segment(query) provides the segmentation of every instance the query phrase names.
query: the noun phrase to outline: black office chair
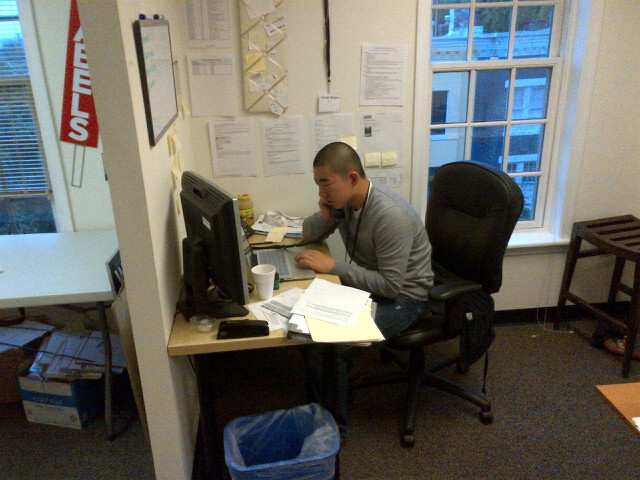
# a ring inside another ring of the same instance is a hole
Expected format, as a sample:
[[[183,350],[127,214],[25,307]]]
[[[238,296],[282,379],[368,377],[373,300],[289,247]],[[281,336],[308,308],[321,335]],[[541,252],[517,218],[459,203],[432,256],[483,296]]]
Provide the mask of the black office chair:
[[[426,214],[426,227],[432,248],[432,258],[436,283],[429,293],[435,307],[428,328],[418,325],[386,341],[381,353],[402,367],[402,371],[362,379],[354,388],[391,383],[407,383],[408,387],[401,445],[411,447],[415,444],[414,429],[416,408],[421,385],[433,386],[467,400],[480,407],[480,420],[484,423],[492,422],[491,402],[484,396],[433,374],[444,367],[456,363],[458,371],[462,373],[487,350],[494,337],[492,325],[493,313],[493,301],[490,295],[498,291],[501,285],[503,257],[509,240],[523,207],[523,195],[515,181],[502,171],[474,162],[454,162],[440,167],[434,177]],[[460,350],[456,355],[440,358],[426,366],[424,346],[448,340],[460,336]],[[397,351],[409,351],[409,362],[404,361]],[[488,359],[485,354],[485,378]]]

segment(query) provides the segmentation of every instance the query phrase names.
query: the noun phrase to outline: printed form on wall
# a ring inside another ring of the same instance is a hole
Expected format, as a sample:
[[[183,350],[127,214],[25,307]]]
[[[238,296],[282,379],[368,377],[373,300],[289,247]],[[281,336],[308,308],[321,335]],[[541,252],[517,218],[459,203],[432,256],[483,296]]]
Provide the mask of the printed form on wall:
[[[407,45],[390,45],[386,46],[374,45],[362,45],[361,69],[360,106],[404,106],[404,94]]]
[[[237,79],[235,73],[235,60],[232,54],[222,53],[187,55],[192,116],[197,117],[230,116],[235,116],[239,110],[238,99]]]
[[[231,30],[232,18],[231,0],[186,0],[186,8],[188,35],[188,47],[211,47],[228,48],[232,47],[232,35]]]
[[[363,114],[361,118],[361,131],[360,148],[365,165],[371,167],[391,167],[393,166],[402,167],[404,158],[403,129],[404,120],[402,113],[376,113],[372,114]]]
[[[308,169],[305,135],[302,115],[282,117],[276,120],[261,120],[260,124],[264,170],[264,175],[268,176],[301,173],[307,173]]]
[[[213,161],[213,168],[214,176],[257,176],[258,166],[257,129],[255,119],[245,119],[213,121],[209,123],[209,131]]]
[[[310,131],[310,136],[313,143],[312,147],[313,151],[311,156],[314,158],[318,151],[326,145],[333,142],[342,141],[346,143],[351,143],[346,140],[350,137],[355,136],[354,117],[354,113],[341,113],[343,114],[322,115],[311,118],[309,127]]]

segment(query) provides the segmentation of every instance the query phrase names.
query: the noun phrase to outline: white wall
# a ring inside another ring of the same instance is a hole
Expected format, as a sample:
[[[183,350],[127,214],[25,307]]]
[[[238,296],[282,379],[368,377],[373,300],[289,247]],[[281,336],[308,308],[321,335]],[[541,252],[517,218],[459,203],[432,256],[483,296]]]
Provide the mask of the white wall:
[[[166,349],[180,288],[178,218],[173,197],[166,136],[152,149],[149,145],[132,25],[140,12],[161,13],[170,21],[173,52],[179,59],[183,52],[184,25],[181,6],[177,2],[80,0],[79,7],[93,82],[94,95],[101,126],[105,160],[126,281],[133,331],[140,371],[153,456],[157,478],[172,480],[190,478],[197,422],[197,391],[193,375],[186,358],[169,358]],[[185,167],[191,168],[191,134],[189,122],[179,117],[174,127],[184,146]]]
[[[138,350],[157,478],[186,478],[190,475],[196,412],[185,406],[195,404],[193,380],[185,361],[167,358],[166,347],[179,288],[178,234],[181,219],[173,208],[165,138],[152,150],[148,145],[131,25],[140,12],[165,14],[170,21],[175,58],[180,62],[184,95],[188,99],[185,57],[187,51],[181,2],[164,0],[130,1],[79,0],[93,80],[115,219],[127,277],[135,340]],[[574,151],[575,177],[568,187],[577,191],[569,222],[628,213],[640,215],[637,186],[640,175],[639,146],[636,133],[640,109],[640,57],[636,47],[640,42],[640,4],[634,1],[592,0],[601,10],[601,37],[586,55],[595,72],[592,92],[588,90],[576,122],[583,126],[584,149]],[[344,0],[331,3],[332,72],[333,90],[342,94],[342,111],[360,113],[370,110],[358,107],[360,51],[362,43],[407,43],[409,64],[405,106],[400,109],[407,115],[403,138],[408,156],[412,151],[413,86],[417,1],[397,0]],[[325,88],[322,0],[287,1],[290,83],[290,114],[315,115],[317,93]],[[504,283],[495,301],[500,310],[555,305],[565,257],[562,247],[512,250],[505,260]],[[215,180],[233,193],[252,193],[257,212],[275,208],[294,214],[307,214],[315,208],[317,195],[309,168],[309,174],[264,178],[228,177]],[[186,167],[211,177],[211,157],[206,119],[177,119],[176,127],[185,149],[183,155]],[[596,302],[605,300],[611,262],[597,257],[578,267],[574,281],[578,289]],[[48,0],[38,7],[40,31],[64,45],[65,36],[48,30],[67,29],[64,20],[47,21],[47,9],[67,2]],[[399,191],[410,199],[411,161],[407,161],[402,171],[403,184]],[[399,111],[391,106],[373,111]]]

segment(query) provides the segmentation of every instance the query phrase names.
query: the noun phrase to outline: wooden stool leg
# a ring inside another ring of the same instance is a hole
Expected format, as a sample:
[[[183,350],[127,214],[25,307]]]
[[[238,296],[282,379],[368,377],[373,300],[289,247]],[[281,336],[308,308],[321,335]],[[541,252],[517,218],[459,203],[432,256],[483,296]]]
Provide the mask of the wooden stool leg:
[[[638,324],[640,321],[640,263],[636,263],[634,275],[631,303],[631,309],[628,326],[626,340],[626,344],[623,363],[622,372],[623,377],[628,377],[633,353],[635,346],[638,328]]]
[[[558,301],[556,314],[554,322],[554,330],[558,330],[562,317],[563,309],[566,303],[566,299],[565,295],[569,290],[577,261],[582,239],[578,235],[578,229],[575,224],[572,230],[571,239],[568,252],[560,291]]]
[[[622,276],[623,270],[625,263],[625,259],[621,257],[616,257],[615,261],[615,265],[613,273],[609,292],[608,301],[611,304],[615,302]]]

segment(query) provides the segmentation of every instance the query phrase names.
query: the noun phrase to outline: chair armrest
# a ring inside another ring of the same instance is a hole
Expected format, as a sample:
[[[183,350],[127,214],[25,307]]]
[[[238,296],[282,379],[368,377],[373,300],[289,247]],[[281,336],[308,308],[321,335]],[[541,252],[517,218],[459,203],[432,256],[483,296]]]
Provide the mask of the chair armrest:
[[[430,289],[429,294],[430,299],[441,302],[445,302],[455,298],[463,294],[481,290],[482,286],[478,283],[472,281],[462,280],[456,280],[436,285]]]

